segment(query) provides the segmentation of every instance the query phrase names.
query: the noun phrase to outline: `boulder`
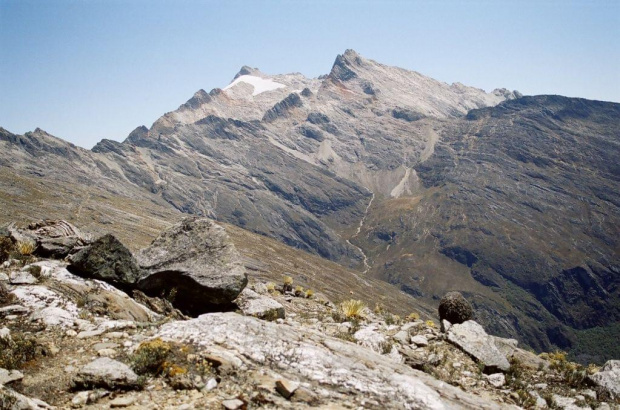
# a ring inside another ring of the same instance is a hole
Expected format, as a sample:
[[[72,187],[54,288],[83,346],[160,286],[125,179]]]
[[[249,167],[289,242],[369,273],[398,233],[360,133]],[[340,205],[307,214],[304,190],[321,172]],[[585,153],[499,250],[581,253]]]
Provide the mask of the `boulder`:
[[[14,223],[8,226],[9,235],[15,242],[33,242],[36,246],[34,252],[35,254],[43,257],[58,258],[63,258],[70,254],[75,248],[79,248],[86,245],[91,241],[89,236],[84,234],[76,227],[70,223],[64,220],[44,220],[35,223],[31,223],[26,229],[18,228]]]
[[[447,333],[447,337],[449,341],[471,356],[484,366],[483,372],[488,373],[495,373],[499,371],[506,371],[511,367],[505,355],[503,355],[495,345],[493,337],[488,335],[482,326],[474,321],[470,320],[459,324],[455,324],[451,326]]]
[[[446,320],[452,324],[459,324],[469,320],[473,319],[473,309],[470,303],[458,292],[449,292],[441,299],[438,310],[440,319],[441,321]]]
[[[82,368],[73,379],[73,387],[77,389],[91,389],[95,388],[118,389],[135,389],[140,387],[137,375],[125,364],[106,357],[101,357],[89,363]]]
[[[245,288],[236,299],[235,302],[244,315],[252,316],[264,319],[274,320],[276,319],[285,317],[285,311],[283,306],[275,300],[269,297],[261,295],[254,291],[248,288]]]
[[[172,299],[173,305],[184,313],[194,316],[211,311],[226,309],[245,287],[248,280],[239,254],[224,229],[209,219],[189,217],[164,232],[148,247],[142,250],[136,255],[139,265],[145,271],[138,284],[138,288],[150,296],[168,295]]]
[[[537,355],[524,349],[518,348],[518,341],[514,339],[508,339],[495,336],[491,336],[496,346],[503,355],[509,360],[513,358],[517,360],[521,365],[533,370],[546,369],[549,367],[549,362],[543,359]]]
[[[614,399],[620,398],[620,360],[608,360],[598,372],[588,377],[589,381],[610,395]]]
[[[102,280],[112,284],[118,288],[128,290],[135,287],[140,275],[140,271],[137,262],[130,251],[113,235],[107,234],[94,241],[91,245],[80,250],[69,258],[71,264],[66,268],[71,272],[82,277]]]

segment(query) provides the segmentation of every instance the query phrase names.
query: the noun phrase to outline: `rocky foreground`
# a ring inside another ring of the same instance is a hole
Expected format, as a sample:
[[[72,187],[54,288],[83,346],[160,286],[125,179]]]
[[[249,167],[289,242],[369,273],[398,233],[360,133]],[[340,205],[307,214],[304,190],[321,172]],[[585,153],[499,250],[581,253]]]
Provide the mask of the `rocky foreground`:
[[[294,278],[286,277],[278,284],[248,280],[236,252],[223,229],[209,220],[192,218],[175,225],[135,256],[111,234],[94,240],[63,221],[46,222],[25,228],[9,227],[9,237],[0,237],[0,320],[0,409],[94,408],[212,409],[279,408],[476,408],[618,408],[620,401],[620,361],[608,361],[602,368],[581,366],[568,362],[561,352],[540,355],[518,348],[516,340],[490,336],[475,320],[470,304],[458,294],[447,294],[440,304],[440,321],[422,321],[415,312],[405,319],[385,311],[381,305],[370,307],[345,295],[337,306],[320,293],[295,287]]]

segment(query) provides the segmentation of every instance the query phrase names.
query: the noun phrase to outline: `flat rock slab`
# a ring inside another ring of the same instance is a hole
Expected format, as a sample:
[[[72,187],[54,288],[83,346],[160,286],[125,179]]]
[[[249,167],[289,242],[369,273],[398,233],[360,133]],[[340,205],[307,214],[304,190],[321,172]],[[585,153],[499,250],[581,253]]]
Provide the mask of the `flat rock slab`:
[[[9,370],[1,368],[0,369],[0,385],[8,384],[8,383],[19,380],[23,379],[23,375],[20,371],[16,370]]]
[[[102,357],[95,360],[84,366],[73,379],[73,384],[75,388],[82,389],[91,389],[100,387],[110,389],[135,389],[139,387],[138,376],[125,364],[106,357]]]
[[[174,289],[173,305],[183,312],[192,316],[215,310],[214,306],[230,304],[247,285],[247,275],[240,256],[224,228],[205,218],[189,217],[164,232],[148,247],[142,250],[136,255],[139,265],[145,272],[138,284],[139,289],[151,296],[171,295]]]
[[[330,394],[365,395],[387,408],[395,407],[423,409],[458,408],[492,409],[500,407],[496,403],[467,393],[402,364],[391,361],[367,348],[313,331],[279,324],[229,312],[205,314],[187,321],[177,321],[164,324],[155,336],[170,341],[195,345],[198,355],[202,352],[226,357],[231,364],[245,368],[249,371],[266,367],[276,370],[284,379],[297,381],[301,384],[309,383],[317,388],[331,390]]]
[[[485,373],[494,373],[500,371],[506,371],[511,367],[505,355],[502,354],[496,346],[492,337],[488,335],[482,326],[474,321],[470,320],[459,324],[455,324],[451,326],[447,333],[448,340],[478,361],[483,364]]]
[[[270,297],[261,295],[254,291],[246,287],[237,298],[235,302],[244,315],[252,316],[264,319],[274,320],[280,318],[284,319],[285,315],[284,307],[278,302]]]

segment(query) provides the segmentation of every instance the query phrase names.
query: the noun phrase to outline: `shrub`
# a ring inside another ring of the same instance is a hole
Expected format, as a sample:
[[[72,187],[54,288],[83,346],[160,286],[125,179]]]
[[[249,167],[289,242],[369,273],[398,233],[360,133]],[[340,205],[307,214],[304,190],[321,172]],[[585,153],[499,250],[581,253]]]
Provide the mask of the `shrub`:
[[[7,260],[12,252],[14,252],[14,245],[11,239],[8,237],[2,236],[4,237],[0,237],[0,263],[1,263]]]
[[[340,308],[346,319],[357,318],[363,318],[363,311],[366,306],[361,300],[354,300],[352,299],[341,303]]]
[[[21,368],[26,362],[33,360],[36,356],[37,345],[35,339],[18,334],[14,334],[9,338],[0,338],[0,368],[8,369],[9,370]]]
[[[373,311],[374,313],[378,315],[383,313],[385,310],[384,306],[380,303],[376,303],[374,308]]]
[[[306,292],[306,297],[308,298],[312,298],[313,294],[314,296],[314,291],[312,289],[308,289]]]
[[[283,284],[282,288],[283,292],[292,291],[292,285],[293,281],[292,277],[288,276],[285,276],[283,282]]]
[[[428,327],[435,328],[436,326],[436,324],[431,320],[427,320],[425,323]]]
[[[295,288],[294,292],[296,296],[305,296],[304,294],[303,287],[299,285],[298,284]]]
[[[148,373],[157,375],[163,372],[165,360],[170,352],[172,346],[158,338],[142,343],[131,358],[131,366],[136,373],[140,375]]]
[[[420,319],[420,315],[414,311],[407,316],[407,320],[411,322],[412,322],[416,321]]]
[[[270,282],[266,284],[266,287],[267,291],[271,293],[275,291],[275,284],[272,282]]]

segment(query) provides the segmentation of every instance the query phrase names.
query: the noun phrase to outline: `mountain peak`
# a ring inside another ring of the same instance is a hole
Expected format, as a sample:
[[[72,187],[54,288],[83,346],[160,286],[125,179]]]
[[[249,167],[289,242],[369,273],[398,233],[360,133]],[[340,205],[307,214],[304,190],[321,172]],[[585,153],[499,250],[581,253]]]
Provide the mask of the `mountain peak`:
[[[335,80],[346,81],[350,80],[358,76],[354,69],[354,67],[362,63],[362,57],[358,53],[351,49],[347,49],[344,53],[337,56],[330,73],[329,77]]]
[[[239,77],[245,75],[262,76],[262,75],[261,71],[257,68],[253,68],[246,65],[245,65],[243,66],[242,66],[238,73],[234,76],[233,81]]]

